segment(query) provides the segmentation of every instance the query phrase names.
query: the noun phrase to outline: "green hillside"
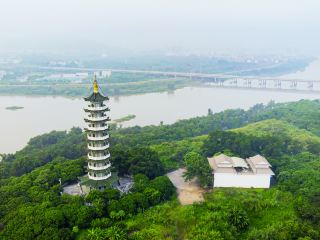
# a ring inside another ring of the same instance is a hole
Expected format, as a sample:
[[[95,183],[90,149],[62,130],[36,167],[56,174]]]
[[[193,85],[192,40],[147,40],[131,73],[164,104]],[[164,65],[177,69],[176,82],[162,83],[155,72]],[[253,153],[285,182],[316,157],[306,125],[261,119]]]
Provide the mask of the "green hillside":
[[[320,136],[320,127],[319,123],[320,115],[320,100],[309,101],[311,100],[299,100],[301,101],[293,102],[276,104],[272,103],[262,109],[262,106],[255,116],[253,116],[254,121],[259,121],[265,119],[276,119],[283,120],[290,123],[295,126],[309,131],[319,136]]]
[[[256,137],[279,136],[290,139],[295,142],[301,144],[302,148],[306,151],[310,144],[320,144],[320,137],[319,137],[308,131],[303,129],[300,129],[289,123],[284,121],[273,119],[270,119],[262,121],[256,123],[252,123],[240,128],[235,129],[231,130],[232,132],[255,136]]]
[[[112,162],[114,169],[121,175],[126,174],[135,175],[135,184],[130,194],[121,195],[115,190],[107,190],[103,192],[92,191],[87,197],[72,196],[61,193],[63,189],[58,180],[65,184],[74,183],[78,176],[85,174],[85,139],[81,129],[74,128],[68,132],[52,132],[31,139],[27,147],[12,155],[5,155],[0,165],[0,239],[8,240],[85,239],[91,240],[116,239],[120,240],[129,239],[135,240],[146,239],[218,239],[284,240],[291,239],[320,239],[320,138],[318,134],[320,124],[318,115],[320,106],[319,101],[299,101],[298,103],[258,105],[247,111],[237,109],[181,121],[171,125],[140,127],[112,130]],[[205,196],[205,202],[188,206],[181,206],[177,201],[174,188],[169,180],[164,174],[170,170],[183,166],[185,155],[198,155],[204,158],[220,152],[225,152],[236,156],[247,157],[256,154],[263,154],[270,162],[276,175],[271,189],[209,189]]]

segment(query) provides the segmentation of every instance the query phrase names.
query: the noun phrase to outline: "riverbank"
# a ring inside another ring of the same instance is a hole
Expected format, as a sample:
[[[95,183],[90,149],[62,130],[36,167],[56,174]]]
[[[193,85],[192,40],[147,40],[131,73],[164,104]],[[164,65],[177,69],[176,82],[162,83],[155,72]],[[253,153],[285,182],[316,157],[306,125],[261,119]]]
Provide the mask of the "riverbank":
[[[110,96],[118,97],[119,96],[127,96],[139,94],[162,92],[171,92],[185,87],[196,86],[200,85],[203,83],[187,78],[166,78],[164,79],[153,79],[145,81],[122,83],[116,83],[106,84],[101,81],[99,85],[102,92]],[[75,97],[81,97],[86,96],[89,92],[92,86],[90,83],[86,84],[80,83],[52,84],[26,84],[21,83],[17,84],[0,84],[0,96],[52,96]]]
[[[170,124],[182,119],[186,119],[194,117],[207,115],[210,108],[214,113],[229,109],[234,109],[238,108],[247,109],[258,103],[266,104],[272,100],[276,102],[284,102],[297,101],[301,99],[319,99],[320,95],[313,93],[307,93],[284,92],[280,94],[279,92],[263,92],[259,90],[234,89],[187,87],[172,92],[158,93],[152,93],[136,95],[116,97],[110,97],[109,105],[110,109],[110,119],[119,119],[129,114],[137,116],[129,121],[121,123],[123,127],[135,126],[158,125],[162,122],[164,124]],[[85,123],[83,119],[84,115],[84,101],[80,98],[53,97],[49,96],[44,97],[8,96],[0,96],[0,113],[2,123],[0,127],[1,136],[5,136],[6,141],[2,141],[0,147],[0,153],[12,153],[25,146],[30,138],[54,130],[67,130],[75,126],[84,127]],[[4,108],[11,105],[20,106],[24,106],[24,111],[9,111]],[[12,135],[12,129],[6,126],[14,126],[15,132],[19,133],[19,139]]]
[[[100,86],[102,91],[109,96],[128,96],[136,94],[154,93],[161,92],[171,92],[186,87],[203,86],[205,82],[204,79],[186,77],[186,75],[182,76],[162,75],[158,76],[139,73],[116,73],[112,74],[110,78],[99,79]],[[87,79],[69,80],[62,77],[55,79],[34,79],[29,76],[26,81],[8,80],[4,81],[0,81],[0,95],[21,96],[53,96],[76,97],[82,97],[88,94],[91,88],[91,80]],[[312,58],[307,58],[281,64],[273,64],[269,66],[257,67],[233,71],[214,71],[204,70],[204,72],[230,75],[270,77],[270,76],[277,77],[285,76],[289,75],[294,77],[296,73],[303,75],[311,70],[315,75],[314,71],[320,63],[319,61]]]

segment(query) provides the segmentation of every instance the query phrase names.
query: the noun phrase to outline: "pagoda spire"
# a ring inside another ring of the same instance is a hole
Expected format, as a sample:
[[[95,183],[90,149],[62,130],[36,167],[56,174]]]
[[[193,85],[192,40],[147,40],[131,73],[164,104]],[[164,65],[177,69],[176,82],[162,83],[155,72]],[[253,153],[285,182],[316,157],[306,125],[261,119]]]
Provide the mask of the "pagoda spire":
[[[98,93],[99,92],[99,88],[96,78],[96,74],[94,74],[93,90],[94,93]]]

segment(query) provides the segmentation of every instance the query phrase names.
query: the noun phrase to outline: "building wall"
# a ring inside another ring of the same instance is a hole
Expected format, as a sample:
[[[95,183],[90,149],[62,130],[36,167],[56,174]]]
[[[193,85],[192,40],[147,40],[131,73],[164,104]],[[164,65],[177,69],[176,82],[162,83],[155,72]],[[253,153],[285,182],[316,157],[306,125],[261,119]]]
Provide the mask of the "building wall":
[[[253,187],[254,188],[269,188],[270,186],[270,182],[271,176],[269,175],[243,175],[239,174],[221,173],[215,173],[214,176],[214,187],[234,187],[249,188]]]

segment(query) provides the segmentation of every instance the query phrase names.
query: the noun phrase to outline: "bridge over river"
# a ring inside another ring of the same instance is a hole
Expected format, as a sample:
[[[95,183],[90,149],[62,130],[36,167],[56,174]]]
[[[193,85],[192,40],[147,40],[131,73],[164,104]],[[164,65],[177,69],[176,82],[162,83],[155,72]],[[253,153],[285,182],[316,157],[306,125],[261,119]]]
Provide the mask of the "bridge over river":
[[[164,71],[144,70],[126,69],[97,68],[85,68],[63,67],[41,67],[42,69],[61,70],[74,70],[78,71],[99,72],[97,73],[104,71],[109,72],[109,77],[112,72],[117,73],[147,74],[157,76],[164,76],[177,78],[178,77],[183,77],[201,81],[209,86],[225,88],[244,88],[248,89],[252,88],[256,89],[292,91],[301,91],[320,92],[320,78],[312,80],[308,79],[292,79],[277,77],[278,78],[269,77],[247,76],[241,76],[225,74],[197,73],[199,72],[180,72],[172,71],[168,72]]]

